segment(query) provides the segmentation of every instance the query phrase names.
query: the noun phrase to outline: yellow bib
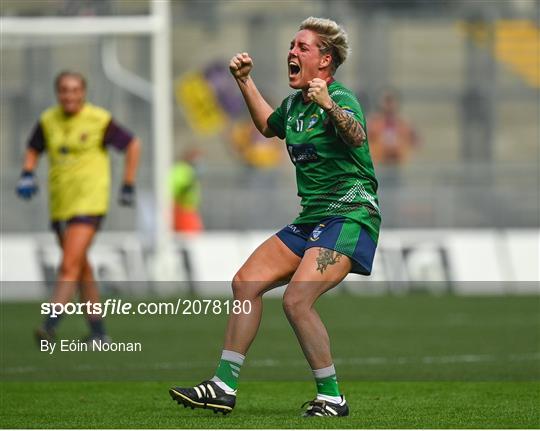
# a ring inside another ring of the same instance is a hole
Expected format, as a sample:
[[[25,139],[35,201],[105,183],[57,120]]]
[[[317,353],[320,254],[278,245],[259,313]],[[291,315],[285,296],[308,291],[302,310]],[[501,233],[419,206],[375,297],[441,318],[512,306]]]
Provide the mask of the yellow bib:
[[[86,103],[78,114],[67,117],[59,106],[50,108],[43,113],[40,120],[44,134],[49,163],[49,206],[52,220],[66,220],[78,215],[104,215],[108,209],[110,182],[110,162],[108,153],[103,142],[105,131],[111,120],[111,114],[102,108]]]

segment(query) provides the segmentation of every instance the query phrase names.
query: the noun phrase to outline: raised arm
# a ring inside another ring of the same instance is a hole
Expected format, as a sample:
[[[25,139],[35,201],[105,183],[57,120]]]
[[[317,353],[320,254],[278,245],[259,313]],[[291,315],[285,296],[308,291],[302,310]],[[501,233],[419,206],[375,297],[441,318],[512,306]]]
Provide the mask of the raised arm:
[[[257,129],[266,137],[272,137],[276,135],[269,127],[267,121],[269,117],[272,113],[273,109],[262,96],[251,77],[250,72],[253,67],[253,62],[248,53],[243,52],[236,55],[231,59],[229,68],[237,83],[244,98],[252,119]]]
[[[366,134],[360,122],[358,121],[332,100],[330,107],[331,108],[325,109],[330,119],[336,128],[337,132],[346,143],[352,147],[360,147],[366,140]]]
[[[358,121],[346,111],[335,103],[330,97],[328,91],[326,82],[321,79],[317,78],[311,81],[307,96],[325,110],[328,116],[334,125],[338,133],[345,143],[354,148],[359,147],[366,142],[366,133],[361,123]]]

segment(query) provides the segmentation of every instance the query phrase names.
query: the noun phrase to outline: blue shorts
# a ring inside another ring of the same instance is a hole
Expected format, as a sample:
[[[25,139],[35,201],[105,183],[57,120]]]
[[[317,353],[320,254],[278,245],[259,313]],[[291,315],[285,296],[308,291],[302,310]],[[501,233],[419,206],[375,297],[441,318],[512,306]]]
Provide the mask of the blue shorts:
[[[362,224],[347,218],[338,216],[326,218],[315,224],[290,224],[275,234],[293,253],[302,258],[306,250],[312,247],[320,247],[332,250],[345,255],[351,259],[352,267],[351,272],[370,276],[377,244],[368,234]]]

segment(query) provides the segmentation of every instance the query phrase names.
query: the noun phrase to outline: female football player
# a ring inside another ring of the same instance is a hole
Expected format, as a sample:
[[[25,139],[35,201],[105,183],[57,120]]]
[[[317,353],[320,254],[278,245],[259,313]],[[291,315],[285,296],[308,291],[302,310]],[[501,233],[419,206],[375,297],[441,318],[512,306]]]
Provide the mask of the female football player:
[[[246,53],[237,54],[230,62],[230,70],[237,82],[255,125],[264,136],[285,139],[290,158],[296,169],[298,194],[301,198],[302,210],[297,218],[258,247],[239,270],[232,283],[234,299],[251,301],[251,314],[230,314],[222,354],[214,378],[191,388],[170,388],[172,398],[186,406],[208,408],[227,413],[234,407],[239,374],[246,354],[257,333],[262,313],[262,297],[265,292],[283,283],[288,283],[283,299],[284,311],[296,335],[316,381],[317,395],[309,404],[303,416],[348,416],[349,408],[339,388],[330,348],[329,335],[313,305],[319,297],[342,281],[349,272],[370,275],[378,237],[380,222],[376,180],[368,146],[364,116],[358,101],[353,92],[334,79],[335,70],[347,59],[348,45],[346,32],[335,21],[311,17],[303,21],[291,43],[287,58],[289,84],[294,90],[275,111],[262,97],[250,75],[253,65],[252,58]]]
[[[140,141],[116,123],[109,112],[104,109],[86,102],[86,80],[79,72],[65,71],[59,74],[54,82],[58,104],[43,112],[30,137],[24,159],[22,173],[17,186],[17,194],[24,199],[29,199],[39,190],[34,172],[43,151],[47,153],[49,164],[49,205],[52,228],[55,232],[62,251],[62,257],[56,286],[50,302],[64,304],[70,301],[79,287],[81,302],[93,304],[99,302],[99,294],[88,257],[88,251],[94,237],[108,209],[110,182],[110,164],[108,150],[110,146],[125,152],[125,169],[119,201],[120,205],[133,206],[135,197],[135,179],[140,153]],[[107,339],[100,314],[87,313],[90,331],[89,339]],[[36,332],[37,339],[53,340],[59,319],[49,315]]]

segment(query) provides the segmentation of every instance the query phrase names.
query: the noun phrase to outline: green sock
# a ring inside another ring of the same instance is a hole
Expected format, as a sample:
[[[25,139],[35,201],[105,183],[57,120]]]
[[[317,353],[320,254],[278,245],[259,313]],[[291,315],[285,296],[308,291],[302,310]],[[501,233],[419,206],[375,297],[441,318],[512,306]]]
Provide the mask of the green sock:
[[[322,395],[333,396],[340,396],[340,393],[338,385],[337,378],[335,370],[334,365],[330,366],[322,369],[314,370],[313,371],[317,387],[317,393]]]
[[[238,353],[226,350],[224,350],[220,359],[215,376],[233,390],[237,390],[240,370],[244,360],[244,356]]]

